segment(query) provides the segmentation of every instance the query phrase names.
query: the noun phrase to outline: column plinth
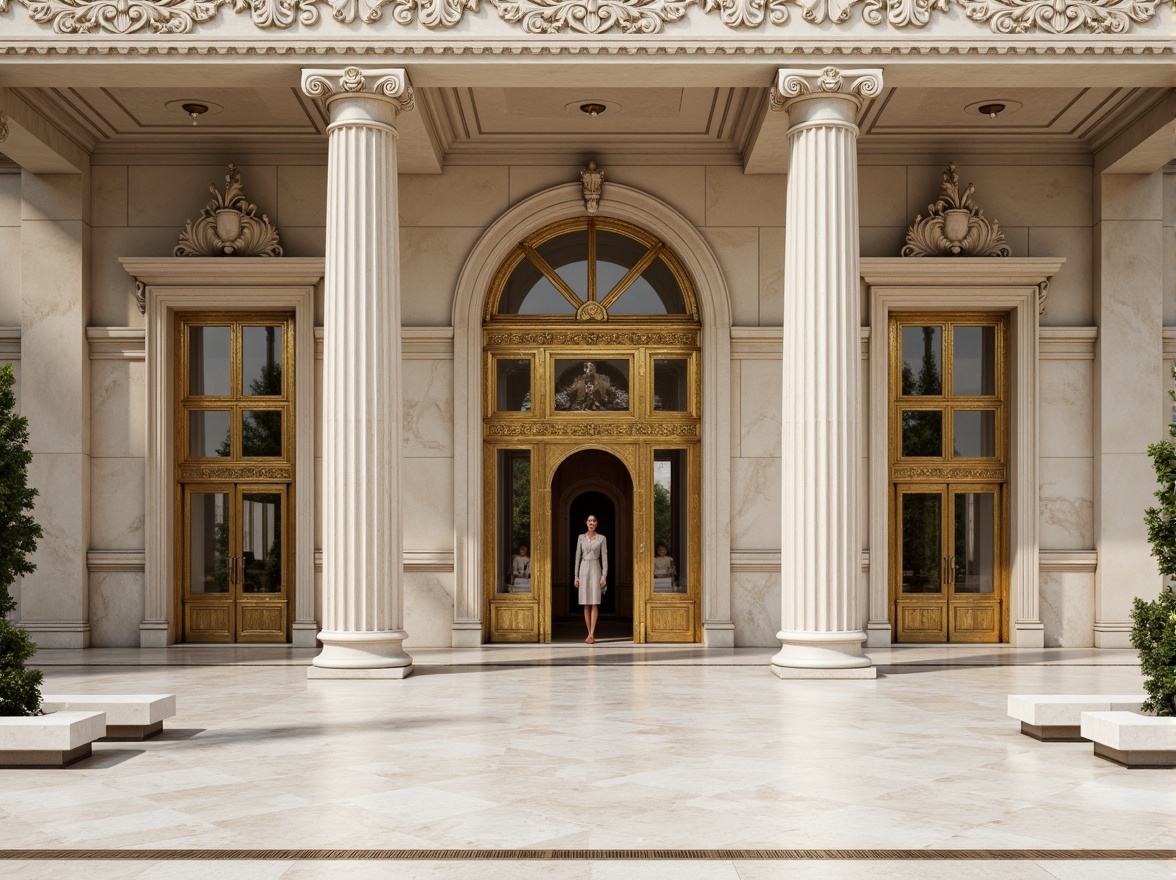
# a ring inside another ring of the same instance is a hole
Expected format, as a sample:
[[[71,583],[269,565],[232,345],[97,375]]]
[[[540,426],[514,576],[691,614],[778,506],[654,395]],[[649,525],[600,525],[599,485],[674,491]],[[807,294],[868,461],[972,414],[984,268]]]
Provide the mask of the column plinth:
[[[857,607],[861,547],[859,498],[861,413],[860,310],[856,119],[862,97],[878,94],[883,80],[879,69],[843,71],[828,67],[822,70],[779,70],[771,108],[788,112],[790,160],[787,188],[783,337],[782,484],[781,650],[772,660],[772,672],[783,678],[874,678],[877,672],[861,649],[866,637]]]
[[[397,153],[396,117],[413,106],[412,90],[404,69],[303,70],[302,91],[324,101],[330,117],[324,305],[322,532],[323,649],[308,672],[309,678],[403,678],[412,673],[412,659],[403,649],[402,525],[400,512],[401,370]]]

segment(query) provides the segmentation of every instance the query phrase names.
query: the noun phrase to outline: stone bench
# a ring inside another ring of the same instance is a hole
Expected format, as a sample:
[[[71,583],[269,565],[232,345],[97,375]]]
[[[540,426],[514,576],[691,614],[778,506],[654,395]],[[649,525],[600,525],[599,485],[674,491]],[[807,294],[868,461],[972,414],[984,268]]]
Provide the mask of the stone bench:
[[[106,721],[104,712],[64,711],[37,716],[0,717],[0,768],[63,767],[91,755],[93,742],[106,734]]]
[[[1027,695],[1008,695],[1007,712],[1010,717],[1021,721],[1021,733],[1044,742],[1080,742],[1085,740],[1080,731],[1082,713],[1104,711],[1138,711],[1147,695],[1141,694],[1115,695],[1057,695],[1025,694]]]
[[[42,696],[42,708],[44,712],[88,711],[106,713],[106,724],[105,741],[136,741],[153,737],[162,731],[164,720],[176,715],[176,699],[175,694],[94,695],[54,694]]]
[[[1081,735],[1092,742],[1094,754],[1129,768],[1155,768],[1176,767],[1176,718],[1148,716],[1122,711],[1096,711],[1081,713]]]

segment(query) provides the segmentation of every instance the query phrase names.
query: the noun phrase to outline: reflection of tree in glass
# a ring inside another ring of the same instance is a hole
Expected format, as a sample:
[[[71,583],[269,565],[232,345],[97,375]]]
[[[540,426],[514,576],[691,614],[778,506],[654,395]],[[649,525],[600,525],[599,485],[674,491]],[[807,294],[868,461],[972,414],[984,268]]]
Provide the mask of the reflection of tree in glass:
[[[280,411],[272,410],[258,410],[243,412],[242,427],[242,454],[246,456],[257,456],[280,457],[282,453],[282,415]],[[281,391],[281,365],[277,363],[267,363],[261,368],[260,375],[252,381],[250,387],[252,395],[279,395]]]
[[[672,536],[671,494],[669,488],[655,481],[653,490],[654,512],[654,546],[664,543],[668,547],[673,547]]]
[[[511,545],[512,551],[517,551],[520,545],[530,543],[531,520],[530,491],[530,459],[519,457],[512,460],[512,494]]]
[[[902,518],[903,540],[902,559],[903,573],[903,591],[909,593],[934,593],[940,590],[939,562],[940,552],[940,496],[921,493],[902,494]]]
[[[909,363],[904,360],[902,372],[902,392],[903,396],[918,395],[938,395],[942,393],[942,378],[938,360],[938,343],[939,327],[922,327],[923,351],[920,370],[917,380]]]
[[[227,592],[229,580],[229,529],[228,524],[223,518],[214,524],[213,558],[210,565],[206,566],[207,573],[205,577],[206,592]],[[209,496],[213,498],[222,498],[225,496]]]

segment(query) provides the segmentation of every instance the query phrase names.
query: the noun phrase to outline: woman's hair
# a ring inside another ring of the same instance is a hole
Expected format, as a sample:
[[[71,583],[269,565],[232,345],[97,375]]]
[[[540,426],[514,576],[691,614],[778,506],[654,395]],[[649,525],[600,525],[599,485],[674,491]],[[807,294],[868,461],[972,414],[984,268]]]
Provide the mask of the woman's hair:
[[[585,523],[589,519],[596,519],[599,523],[599,519],[593,514],[588,514],[585,519]]]
[[[664,542],[658,542],[655,547],[655,551],[665,548],[668,553],[668,545]]]

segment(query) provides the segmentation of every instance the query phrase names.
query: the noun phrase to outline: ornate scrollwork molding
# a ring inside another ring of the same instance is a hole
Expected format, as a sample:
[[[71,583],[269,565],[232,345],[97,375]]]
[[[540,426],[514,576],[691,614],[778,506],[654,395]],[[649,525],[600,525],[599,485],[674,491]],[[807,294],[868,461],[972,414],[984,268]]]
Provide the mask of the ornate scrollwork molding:
[[[503,423],[491,423],[486,426],[487,437],[505,437],[509,438],[526,437],[698,437],[699,427],[693,424],[622,421],[588,421],[570,420],[566,422],[538,421]]]
[[[415,106],[414,92],[404,68],[369,69],[362,70],[356,66],[343,69],[308,69],[302,71],[302,89],[305,94],[329,103],[333,98],[350,95],[374,95],[388,100],[395,106],[397,113],[411,111]]]
[[[954,162],[949,164],[943,175],[942,194],[939,199],[928,207],[928,217],[918,214],[906,237],[906,243],[901,252],[902,257],[953,256],[1005,257],[1011,256],[1011,250],[997,222],[988,220],[972,198],[975,188],[972,183],[960,194],[959,179]]]
[[[180,467],[180,480],[292,480],[292,468],[288,466],[255,466],[249,465],[233,466],[229,465],[219,466],[215,465],[203,466],[184,465]]]
[[[1037,292],[1038,314],[1043,316],[1045,313],[1049,287],[1049,278],[1038,284]]]
[[[842,95],[858,99],[876,96],[881,91],[883,70],[879,68],[856,69],[843,71],[831,66],[819,70],[787,68],[778,70],[775,83],[769,92],[770,109],[778,111],[785,109],[789,101],[807,95],[816,94]]]
[[[569,346],[591,347],[598,346],[698,346],[698,333],[694,331],[676,332],[600,331],[568,330],[564,331],[491,331],[486,334],[486,345]]]
[[[896,481],[903,480],[977,480],[1003,482],[1006,478],[1008,469],[1003,465],[897,465],[891,468],[891,479]]]
[[[138,310],[141,314],[145,314],[146,310],[146,295],[147,285],[138,279],[134,279],[134,294]]]
[[[247,201],[244,195],[240,171],[230,162],[224,195],[213,185],[209,187],[213,197],[195,222],[187,221],[173,254],[178,257],[191,256],[260,256],[279,257],[283,254],[277,230],[265,214],[257,217],[257,206]]]
[[[15,0],[35,22],[50,25],[57,34],[109,33],[123,35],[138,33],[185,34],[216,18],[227,5],[237,14],[248,14],[255,27],[264,30],[288,30],[296,26],[313,27],[321,22],[320,7],[328,7],[330,18],[342,24],[378,25],[387,12],[398,25],[418,24],[430,30],[453,29],[463,23],[467,12],[479,13],[479,0]],[[873,26],[886,25],[895,29],[927,27],[934,12],[947,14],[951,0],[488,0],[502,20],[533,34],[577,33],[593,35],[614,31],[638,35],[661,33],[667,25],[683,20],[691,6],[701,6],[703,14],[717,13],[723,24],[732,29],[757,29],[765,25],[780,26],[790,21],[790,6],[799,6],[801,19],[815,25],[848,23],[854,7],[862,4],[862,20]],[[1154,17],[1159,0],[954,0],[971,20],[988,24],[996,34],[1022,34],[1037,31],[1062,35],[1083,28],[1094,34],[1122,34]],[[0,15],[8,11],[13,0],[0,0]]]
[[[1149,21],[1156,13],[1157,0],[957,0],[970,20],[989,23],[993,32],[1004,34],[1021,34],[1036,31],[1058,34],[1069,33],[1084,27],[1092,34],[1122,34],[1129,30],[1132,22],[1141,23]]]

